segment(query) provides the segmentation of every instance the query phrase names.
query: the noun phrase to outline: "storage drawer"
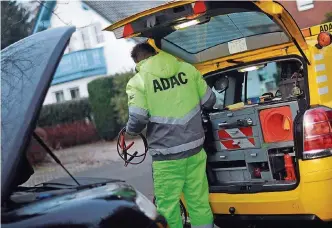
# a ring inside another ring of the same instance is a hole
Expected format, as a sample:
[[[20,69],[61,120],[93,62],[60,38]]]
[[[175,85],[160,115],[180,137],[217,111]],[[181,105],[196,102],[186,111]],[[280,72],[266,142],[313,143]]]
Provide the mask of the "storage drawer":
[[[254,148],[259,148],[262,146],[258,137],[251,137],[249,138],[244,138],[232,139],[216,141],[215,144],[217,151],[227,151],[238,150]]]
[[[213,172],[215,172],[218,182],[235,182],[250,181],[250,175],[246,168],[247,167],[240,167],[238,168],[232,168],[226,169],[228,168],[213,169]]]
[[[213,129],[216,130],[227,128],[234,128],[241,127],[244,125],[240,125],[239,126],[238,121],[245,121],[250,118],[250,121],[251,119],[253,125],[257,125],[258,121],[257,116],[257,112],[252,108],[248,109],[239,110],[234,112],[224,112],[219,114],[213,115],[210,116],[210,118],[211,124]]]
[[[222,111],[218,113],[211,113],[210,115],[210,119],[213,120],[219,119],[221,118],[225,119],[233,117],[238,117],[243,115],[247,115],[254,114],[255,110],[253,107],[247,107],[249,108],[244,108],[239,110],[231,111]]]
[[[269,180],[273,180],[273,177],[270,171],[263,171],[262,173],[261,171],[261,176],[262,180],[269,181]]]
[[[213,155],[209,155],[208,160],[209,162],[226,161],[244,160],[245,160],[245,157],[243,151],[234,151],[230,152],[217,152],[217,153]]]
[[[246,162],[250,163],[251,162],[259,162],[268,161],[268,158],[267,151],[263,149],[259,149],[255,150],[247,150],[243,151],[245,158]]]

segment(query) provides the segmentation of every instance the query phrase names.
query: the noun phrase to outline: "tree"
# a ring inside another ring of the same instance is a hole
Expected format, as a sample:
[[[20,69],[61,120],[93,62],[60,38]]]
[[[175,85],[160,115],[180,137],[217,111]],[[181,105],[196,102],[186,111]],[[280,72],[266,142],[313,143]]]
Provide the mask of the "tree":
[[[332,22],[332,12],[327,13],[325,14],[325,18],[323,22],[322,23]]]
[[[21,4],[19,4],[15,1],[1,1],[1,50],[8,46],[20,40],[21,39],[30,35],[32,30],[33,24],[31,21],[31,15],[29,11],[24,8]]]

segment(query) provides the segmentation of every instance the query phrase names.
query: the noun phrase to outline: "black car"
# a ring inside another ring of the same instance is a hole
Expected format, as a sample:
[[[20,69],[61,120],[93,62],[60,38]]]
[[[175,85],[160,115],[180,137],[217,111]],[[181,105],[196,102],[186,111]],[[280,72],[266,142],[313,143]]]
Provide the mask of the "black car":
[[[91,178],[75,178],[68,173],[71,177],[41,184],[34,187],[26,187],[22,186],[34,172],[26,157],[27,149],[31,139],[36,140],[61,166],[61,163],[34,131],[40,110],[56,69],[70,38],[75,31],[75,27],[62,27],[48,30],[38,33],[21,40],[1,51],[1,138],[1,161],[2,165],[1,176],[1,224],[2,228],[11,227],[106,227],[166,227],[164,218],[158,215],[153,204],[139,192],[131,186],[120,180]]]

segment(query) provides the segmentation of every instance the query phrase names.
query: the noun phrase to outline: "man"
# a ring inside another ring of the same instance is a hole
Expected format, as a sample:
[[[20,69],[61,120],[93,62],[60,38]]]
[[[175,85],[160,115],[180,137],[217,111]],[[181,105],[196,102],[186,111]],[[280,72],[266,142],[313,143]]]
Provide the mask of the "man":
[[[212,108],[216,99],[214,94],[194,66],[179,61],[174,57],[164,52],[156,53],[153,47],[146,43],[140,43],[133,48],[131,55],[136,65],[137,74],[128,82],[126,91],[128,96],[129,118],[126,128],[126,132],[131,135],[139,134],[147,125],[147,138],[149,146],[149,152],[152,156],[153,177],[154,181],[154,190],[158,212],[166,218],[171,228],[182,228],[179,201],[182,191],[184,193],[192,227],[208,228],[213,227],[213,216],[209,203],[208,194],[208,186],[206,174],[206,154],[203,148],[204,136],[201,114],[201,108]]]

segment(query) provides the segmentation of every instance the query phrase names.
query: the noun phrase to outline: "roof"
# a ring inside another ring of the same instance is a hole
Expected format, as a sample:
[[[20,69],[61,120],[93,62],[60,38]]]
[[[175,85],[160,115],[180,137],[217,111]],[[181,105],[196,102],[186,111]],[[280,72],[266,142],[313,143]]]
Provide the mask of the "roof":
[[[82,1],[83,3],[100,15],[112,24],[127,17],[141,12],[164,4],[170,1],[125,1],[127,2],[119,1]],[[144,40],[146,39],[138,38],[134,38],[132,39],[139,42]]]

